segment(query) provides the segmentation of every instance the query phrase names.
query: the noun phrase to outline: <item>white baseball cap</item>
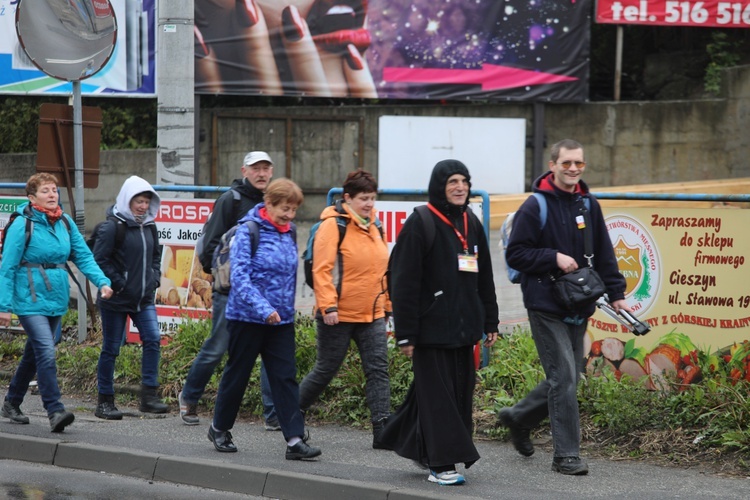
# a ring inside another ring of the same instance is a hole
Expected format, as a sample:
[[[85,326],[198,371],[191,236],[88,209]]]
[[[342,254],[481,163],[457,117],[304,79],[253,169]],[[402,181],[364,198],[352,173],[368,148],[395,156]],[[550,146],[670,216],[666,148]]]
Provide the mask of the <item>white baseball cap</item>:
[[[272,165],[274,164],[270,157],[266,152],[260,151],[254,151],[248,153],[244,158],[244,165],[249,166],[253,165],[261,161],[266,161]]]

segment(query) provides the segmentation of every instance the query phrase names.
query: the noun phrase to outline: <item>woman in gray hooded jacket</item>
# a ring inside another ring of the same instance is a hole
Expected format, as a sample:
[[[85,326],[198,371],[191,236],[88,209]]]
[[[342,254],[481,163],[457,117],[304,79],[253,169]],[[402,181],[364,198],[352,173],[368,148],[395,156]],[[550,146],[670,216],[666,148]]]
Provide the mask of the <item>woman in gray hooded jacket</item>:
[[[98,301],[102,324],[103,343],[97,370],[99,396],[95,414],[99,418],[118,421],[123,416],[114,403],[114,372],[115,362],[124,339],[126,321],[129,316],[138,330],[142,345],[142,379],[140,411],[151,413],[166,413],[168,408],[157,395],[160,354],[160,333],[154,301],[155,290],[159,286],[161,253],[154,221],[159,210],[160,198],[151,185],[141,177],[131,176],[123,184],[114,205],[108,209],[106,221],[98,227],[93,251],[96,261],[110,280],[115,293],[110,301]]]

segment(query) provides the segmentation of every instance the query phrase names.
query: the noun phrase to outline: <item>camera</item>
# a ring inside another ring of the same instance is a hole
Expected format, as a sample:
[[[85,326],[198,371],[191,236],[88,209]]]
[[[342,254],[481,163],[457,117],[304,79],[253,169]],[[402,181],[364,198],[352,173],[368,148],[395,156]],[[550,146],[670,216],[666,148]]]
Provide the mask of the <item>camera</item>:
[[[638,336],[647,334],[650,330],[650,326],[634,317],[632,314],[624,310],[620,310],[618,313],[609,303],[608,296],[605,294],[596,301],[597,307],[624,326],[635,335]]]

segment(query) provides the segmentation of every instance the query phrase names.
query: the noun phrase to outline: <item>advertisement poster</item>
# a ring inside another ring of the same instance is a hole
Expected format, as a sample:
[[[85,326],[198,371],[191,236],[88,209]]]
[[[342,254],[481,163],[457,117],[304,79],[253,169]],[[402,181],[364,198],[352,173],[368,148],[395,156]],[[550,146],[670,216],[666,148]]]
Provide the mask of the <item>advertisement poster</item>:
[[[732,1],[734,2],[712,0],[702,1],[631,0],[596,0],[596,23],[657,25],[666,26],[714,27],[727,28],[750,28],[750,0]]]
[[[161,285],[157,290],[155,301],[159,325],[162,335],[171,335],[186,318],[198,319],[210,317],[211,305],[211,276],[203,271],[195,251],[195,244],[207,219],[213,208],[214,200],[180,199],[162,199],[159,214],[156,220],[162,252],[161,269]],[[127,342],[138,342],[139,338],[136,327],[128,320]]]
[[[118,31],[114,51],[108,63],[94,76],[81,81],[81,92],[86,95],[132,95],[146,97],[155,97],[155,0],[109,0],[116,17]],[[53,78],[39,70],[26,55],[18,40],[15,25],[16,10],[19,0],[0,0],[0,94],[60,94],[69,95],[72,91],[72,83]],[[85,9],[90,0],[79,2]]]
[[[588,87],[591,1],[587,0],[546,0],[542,2],[482,0],[294,0],[257,0],[249,3],[232,0],[195,0],[195,93],[411,99],[448,99],[585,101]]]
[[[750,339],[750,293],[746,284],[750,282],[750,263],[745,254],[750,245],[750,237],[746,230],[748,212],[736,209],[671,209],[636,208],[632,209],[612,209],[605,212],[605,218],[620,270],[627,280],[626,299],[637,318],[650,326],[651,330],[647,335],[635,336],[600,310],[589,320],[587,342],[587,371],[591,373],[607,367],[636,378],[647,376],[651,388],[660,389],[664,381],[676,377],[679,383],[688,384],[700,377],[698,355],[709,356],[715,368],[736,358],[737,363],[747,355],[744,342]],[[747,376],[748,369],[745,365],[739,376]]]

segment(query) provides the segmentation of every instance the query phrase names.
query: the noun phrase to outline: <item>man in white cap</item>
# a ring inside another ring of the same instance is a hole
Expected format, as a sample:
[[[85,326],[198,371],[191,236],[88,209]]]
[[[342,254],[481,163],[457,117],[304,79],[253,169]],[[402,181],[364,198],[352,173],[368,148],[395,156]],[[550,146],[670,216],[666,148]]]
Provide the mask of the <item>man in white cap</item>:
[[[203,245],[203,252],[198,256],[205,272],[210,274],[213,253],[223,234],[237,224],[238,220],[257,204],[263,201],[263,195],[273,175],[273,163],[269,155],[262,151],[252,151],[245,156],[241,170],[243,178],[232,181],[231,189],[220,196],[215,202],[213,211],[204,228]],[[214,291],[212,295],[212,327],[210,335],[204,342],[191,367],[179,396],[180,414],[183,423],[187,425],[198,425],[197,404],[217,366],[228,348],[229,334],[226,328],[225,308],[227,301],[227,295]],[[263,399],[265,426],[267,430],[280,430],[272,400],[270,388],[263,365],[261,363],[261,388]]]

